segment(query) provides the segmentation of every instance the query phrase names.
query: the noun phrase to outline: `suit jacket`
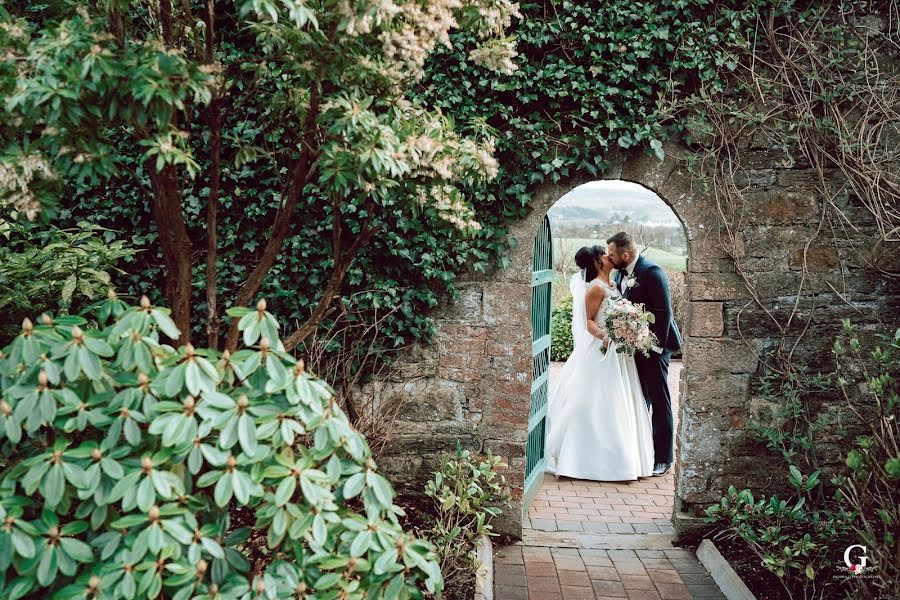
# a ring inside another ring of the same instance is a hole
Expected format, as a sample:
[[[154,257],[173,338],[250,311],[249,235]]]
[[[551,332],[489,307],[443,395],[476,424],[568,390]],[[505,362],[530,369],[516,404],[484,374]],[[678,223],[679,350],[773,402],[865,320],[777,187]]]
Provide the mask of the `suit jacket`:
[[[661,267],[641,255],[635,265],[633,275],[636,279],[636,285],[626,289],[623,294],[625,298],[636,304],[643,304],[647,310],[655,315],[655,322],[649,326],[658,339],[658,344],[664,351],[673,352],[681,349],[682,339],[681,334],[675,322],[671,304],[668,279],[665,273]],[[622,278],[625,274],[624,269],[619,271],[616,277],[616,285],[620,290]]]

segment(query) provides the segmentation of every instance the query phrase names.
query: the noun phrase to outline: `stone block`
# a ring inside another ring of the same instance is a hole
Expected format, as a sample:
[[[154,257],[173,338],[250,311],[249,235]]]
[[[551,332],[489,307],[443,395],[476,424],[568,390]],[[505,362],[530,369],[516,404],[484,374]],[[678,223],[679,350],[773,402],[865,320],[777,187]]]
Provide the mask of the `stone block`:
[[[484,321],[487,325],[501,325],[522,328],[530,328],[531,294],[531,284],[499,283],[490,283],[485,285],[483,299]]]
[[[476,324],[481,322],[483,317],[482,310],[483,289],[481,283],[469,283],[458,286],[459,293],[456,301],[446,301],[441,311],[436,315],[437,319],[443,322],[459,322]]]
[[[690,302],[689,330],[689,335],[695,337],[717,337],[722,335],[724,331],[724,305],[720,302]]]
[[[695,302],[700,301],[718,301],[738,299],[750,299],[751,297],[743,280],[736,273],[691,273],[690,278],[689,290],[690,300]]]
[[[840,265],[840,258],[836,247],[832,245],[814,244],[808,249],[802,248],[795,250],[790,259],[790,267],[798,269],[805,268],[810,271],[815,271],[832,270]]]
[[[686,385],[689,392],[685,404],[689,404],[690,409],[700,411],[713,412],[721,417],[725,413],[724,408],[736,406],[746,406],[748,401],[750,375],[746,373],[730,373],[723,371],[718,371],[701,373],[690,370],[685,376]]]
[[[769,186],[775,184],[777,178],[775,169],[748,169],[744,170],[737,170],[734,174],[734,182],[739,188],[743,188],[752,186],[756,187]]]
[[[689,272],[696,272],[700,273],[709,272],[734,272],[734,262],[728,258],[695,258],[689,257],[687,268]]]
[[[463,407],[465,403],[464,387],[461,383],[439,379],[411,380],[398,385],[394,384],[385,385],[380,392],[381,398],[382,414],[396,415],[398,420],[421,424],[427,423],[463,420]]]
[[[769,189],[763,191],[744,193],[743,198],[745,202],[746,212],[752,222],[770,224],[781,224],[808,223],[816,214],[816,204],[813,191],[806,189],[785,190],[781,189]]]
[[[755,373],[759,365],[759,347],[763,342],[752,340],[689,338],[684,346],[684,357],[687,373],[694,374],[701,374],[718,372],[733,373]]]

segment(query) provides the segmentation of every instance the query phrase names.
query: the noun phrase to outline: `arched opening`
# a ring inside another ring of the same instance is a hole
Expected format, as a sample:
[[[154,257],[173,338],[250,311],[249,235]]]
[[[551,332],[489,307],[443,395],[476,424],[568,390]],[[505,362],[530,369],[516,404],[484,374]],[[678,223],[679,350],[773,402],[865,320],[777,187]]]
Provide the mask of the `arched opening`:
[[[664,268],[669,281],[670,300],[678,327],[685,333],[688,308],[687,285],[688,242],[685,227],[670,205],[648,187],[623,180],[591,181],[575,187],[554,202],[539,225],[533,243],[531,320],[532,340],[532,379],[525,461],[526,468],[523,501],[523,528],[546,531],[581,531],[589,533],[672,533],[671,517],[675,509],[675,479],[678,466],[662,477],[642,478],[632,481],[592,481],[542,475],[546,461],[545,437],[549,399],[558,382],[560,371],[571,350],[571,298],[568,281],[578,269],[573,256],[579,247],[597,244],[605,247],[607,238],[618,231],[628,231],[638,243],[641,255]],[[682,403],[682,356],[679,350],[669,363],[668,382],[676,433],[674,447],[676,466],[681,462],[677,432]],[[585,454],[593,451],[590,447],[584,447]]]

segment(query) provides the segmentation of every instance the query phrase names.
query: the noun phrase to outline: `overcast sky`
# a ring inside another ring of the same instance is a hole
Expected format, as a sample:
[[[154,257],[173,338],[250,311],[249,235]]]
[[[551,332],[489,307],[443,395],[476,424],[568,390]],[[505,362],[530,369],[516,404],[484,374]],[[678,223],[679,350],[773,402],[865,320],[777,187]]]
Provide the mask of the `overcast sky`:
[[[649,220],[657,224],[681,225],[674,213],[656,194],[640,185],[619,180],[591,182],[575,188],[559,200],[549,211],[551,218],[560,207],[603,209],[622,215],[627,215],[633,220]],[[566,210],[567,214],[571,215],[571,210]]]

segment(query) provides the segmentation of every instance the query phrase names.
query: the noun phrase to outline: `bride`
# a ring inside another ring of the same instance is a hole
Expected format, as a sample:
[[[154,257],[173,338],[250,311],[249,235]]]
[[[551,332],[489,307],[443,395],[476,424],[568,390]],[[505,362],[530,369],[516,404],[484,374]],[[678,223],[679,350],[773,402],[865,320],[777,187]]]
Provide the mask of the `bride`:
[[[572,327],[574,348],[549,399],[547,418],[548,435],[546,439],[547,473],[586,480],[615,481],[633,480],[652,475],[654,454],[650,416],[643,396],[634,358],[624,353],[617,353],[597,321],[604,299],[620,295],[618,291],[609,281],[613,265],[601,246],[582,247],[574,257],[582,272],[575,274],[570,283],[573,299]]]

